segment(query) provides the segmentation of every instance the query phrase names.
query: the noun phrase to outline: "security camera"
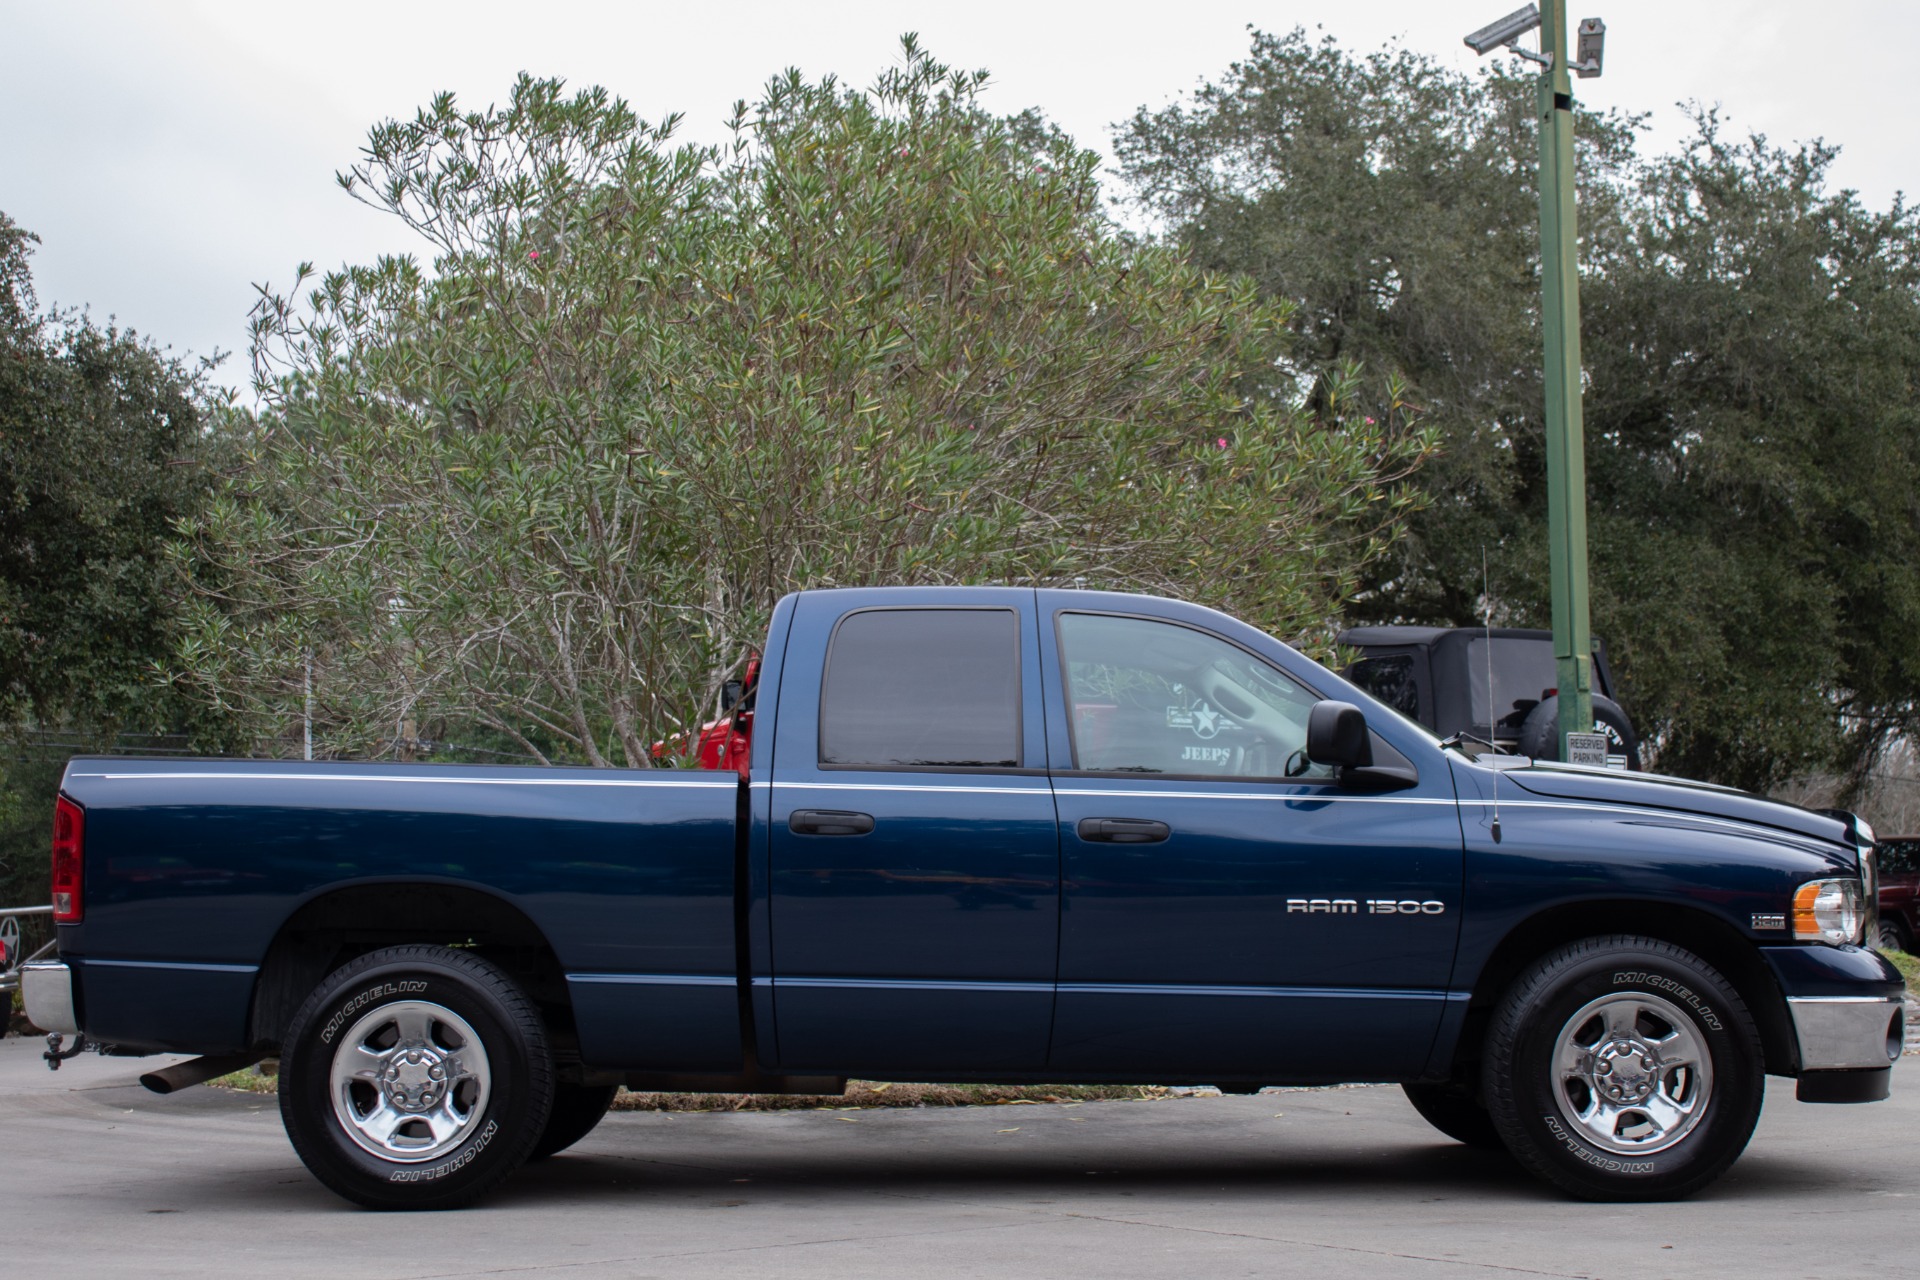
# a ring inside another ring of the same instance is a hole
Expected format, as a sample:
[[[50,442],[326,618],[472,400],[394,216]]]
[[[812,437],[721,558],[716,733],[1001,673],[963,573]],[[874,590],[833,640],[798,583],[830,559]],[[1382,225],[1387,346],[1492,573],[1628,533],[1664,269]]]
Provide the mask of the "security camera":
[[[1604,49],[1605,24],[1599,17],[1581,20],[1577,30],[1576,62],[1570,68],[1581,78],[1591,78],[1601,75]]]
[[[1530,4],[1464,37],[1464,43],[1482,56],[1501,46],[1511,45],[1521,37],[1541,25],[1541,14],[1536,4]]]

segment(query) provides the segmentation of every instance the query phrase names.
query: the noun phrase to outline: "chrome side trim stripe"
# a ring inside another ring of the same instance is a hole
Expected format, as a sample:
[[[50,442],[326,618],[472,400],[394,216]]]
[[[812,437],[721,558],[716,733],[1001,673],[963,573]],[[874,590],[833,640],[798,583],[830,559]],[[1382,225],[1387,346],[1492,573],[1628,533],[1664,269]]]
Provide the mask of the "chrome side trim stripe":
[[[793,782],[777,781],[773,784],[783,789],[833,791],[877,791],[1010,794],[1044,796],[1054,794],[1042,777],[1037,786],[993,786],[898,784]]]
[[[258,972],[260,966],[247,964],[193,963],[100,959],[77,957],[84,968],[116,968],[245,974],[253,974]]]
[[[1145,798],[1261,801],[1265,802],[1358,803],[1455,806],[1458,802],[1452,798],[1434,797],[1406,797],[1328,794],[1303,792],[1274,794],[1247,792],[1211,792],[1154,790],[1074,788],[1055,788],[1056,795],[1090,798]]]
[[[1348,988],[1268,987],[1139,984],[1059,984],[1059,993],[1131,995],[1334,999],[1378,1000],[1383,999],[1453,1002],[1469,1000],[1472,993],[1437,990]]]
[[[1471,992],[1418,989],[1225,986],[1166,984],[1074,983],[944,980],[910,980],[757,976],[751,981],[755,988],[884,990],[907,992],[970,991],[1192,997],[1238,997],[1332,999],[1394,999],[1424,1001],[1463,1002],[1470,999]]]
[[[734,988],[738,981],[732,976],[611,973],[567,973],[567,982],[586,984],[712,987]]]
[[[852,989],[933,992],[987,992],[1052,994],[1055,985],[1045,982],[943,980],[903,980],[805,977],[801,978],[776,978],[771,981],[775,989]]]
[[[783,789],[841,791],[885,791],[1076,796],[1090,798],[1214,799],[1274,802],[1306,802],[1377,803],[1454,806],[1457,801],[1447,798],[1400,797],[1306,793],[1264,794],[1252,792],[1202,792],[1162,790],[1053,788],[1050,793],[1045,785],[1021,787],[1005,786],[866,783],[773,782],[757,781],[750,784],[755,789],[778,788]]]
[[[734,791],[738,782],[663,778],[658,780],[620,779],[560,779],[461,777],[421,775],[355,775],[309,772],[288,773],[210,772],[150,772],[74,773],[72,777],[111,780],[165,780],[196,779],[352,782],[500,786],[595,787],[687,787]]]

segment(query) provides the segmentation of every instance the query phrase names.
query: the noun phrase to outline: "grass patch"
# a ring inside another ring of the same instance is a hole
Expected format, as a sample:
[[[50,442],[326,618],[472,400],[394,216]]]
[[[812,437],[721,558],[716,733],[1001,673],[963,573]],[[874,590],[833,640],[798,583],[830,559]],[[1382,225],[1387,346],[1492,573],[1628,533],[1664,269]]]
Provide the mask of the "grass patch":
[[[1058,1104],[1100,1100],[1151,1100],[1175,1096],[1170,1089],[1159,1086],[1111,1085],[1051,1085],[913,1084],[850,1080],[845,1095],[666,1093],[621,1091],[613,1105],[613,1110],[688,1112],[804,1110]],[[277,1062],[269,1059],[256,1068],[247,1068],[206,1082],[212,1087],[266,1095],[277,1094]]]
[[[1880,952],[1899,969],[1905,981],[1908,993],[1912,995],[1920,994],[1920,958],[1895,950],[1884,950]]]
[[[613,1110],[694,1112],[937,1107],[1058,1104],[1100,1100],[1134,1100],[1172,1097],[1171,1090],[1160,1086],[1108,1085],[1046,1085],[934,1084],[897,1083],[850,1080],[845,1095],[725,1094],[620,1092],[613,1105]]]
[[[211,1087],[222,1088],[250,1093],[272,1095],[277,1093],[277,1075],[258,1075],[253,1068],[246,1068],[239,1071],[215,1078],[206,1082]]]

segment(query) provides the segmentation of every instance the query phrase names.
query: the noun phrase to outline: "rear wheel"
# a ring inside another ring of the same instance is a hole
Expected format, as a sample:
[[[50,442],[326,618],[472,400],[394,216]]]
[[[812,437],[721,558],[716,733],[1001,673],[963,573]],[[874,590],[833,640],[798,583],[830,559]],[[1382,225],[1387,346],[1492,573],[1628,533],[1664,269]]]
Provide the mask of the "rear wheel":
[[[1510,1150],[1534,1173],[1578,1198],[1607,1201],[1667,1200],[1687,1196],[1718,1177],[1744,1150],[1759,1116],[1764,1078],[1763,1058],[1755,1025],[1739,996],[1712,967],[1678,946],[1648,938],[1615,936],[1583,940],[1546,956],[1513,983],[1495,1014],[1486,1045],[1483,1091],[1494,1125]]]
[[[567,1149],[586,1137],[605,1117],[618,1091],[618,1086],[601,1087],[560,1084],[555,1089],[553,1105],[544,1131],[528,1156],[529,1161],[541,1160]]]
[[[1505,1151],[1505,1146],[1486,1108],[1466,1088],[1451,1084],[1409,1083],[1401,1087],[1418,1114],[1436,1129],[1447,1136],[1474,1148],[1493,1151]]]
[[[319,1181],[346,1198],[375,1209],[441,1209],[462,1206],[493,1188],[523,1162],[546,1126],[555,1089],[544,1027],[531,1001],[503,971],[470,953],[426,944],[385,948],[361,957],[329,976],[293,1016],[283,1048],[279,1100],[284,1125],[297,1154]]]

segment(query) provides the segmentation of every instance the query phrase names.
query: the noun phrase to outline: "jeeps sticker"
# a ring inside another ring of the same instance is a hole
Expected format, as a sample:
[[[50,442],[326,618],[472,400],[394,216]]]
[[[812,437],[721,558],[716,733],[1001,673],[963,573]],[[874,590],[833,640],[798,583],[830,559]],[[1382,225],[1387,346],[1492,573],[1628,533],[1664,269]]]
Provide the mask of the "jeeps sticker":
[[[1187,746],[1182,749],[1180,758],[1184,761],[1217,764],[1226,763],[1233,755],[1232,748],[1220,747]]]
[[[1640,971],[1616,971],[1613,976],[1613,985],[1641,985],[1665,992],[1678,998],[1692,1008],[1710,1030],[1717,1031],[1722,1030],[1722,1024],[1716,1013],[1685,985],[1662,975]]]
[[[1166,723],[1169,728],[1191,729],[1195,736],[1203,740],[1215,737],[1223,727],[1233,726],[1222,713],[1211,708],[1203,699],[1190,707],[1168,705],[1166,709]]]
[[[321,1032],[322,1041],[329,1044],[347,1019],[368,1004],[383,997],[401,994],[415,994],[427,991],[427,982],[420,980],[400,980],[364,990],[346,1002],[329,1020]]]

